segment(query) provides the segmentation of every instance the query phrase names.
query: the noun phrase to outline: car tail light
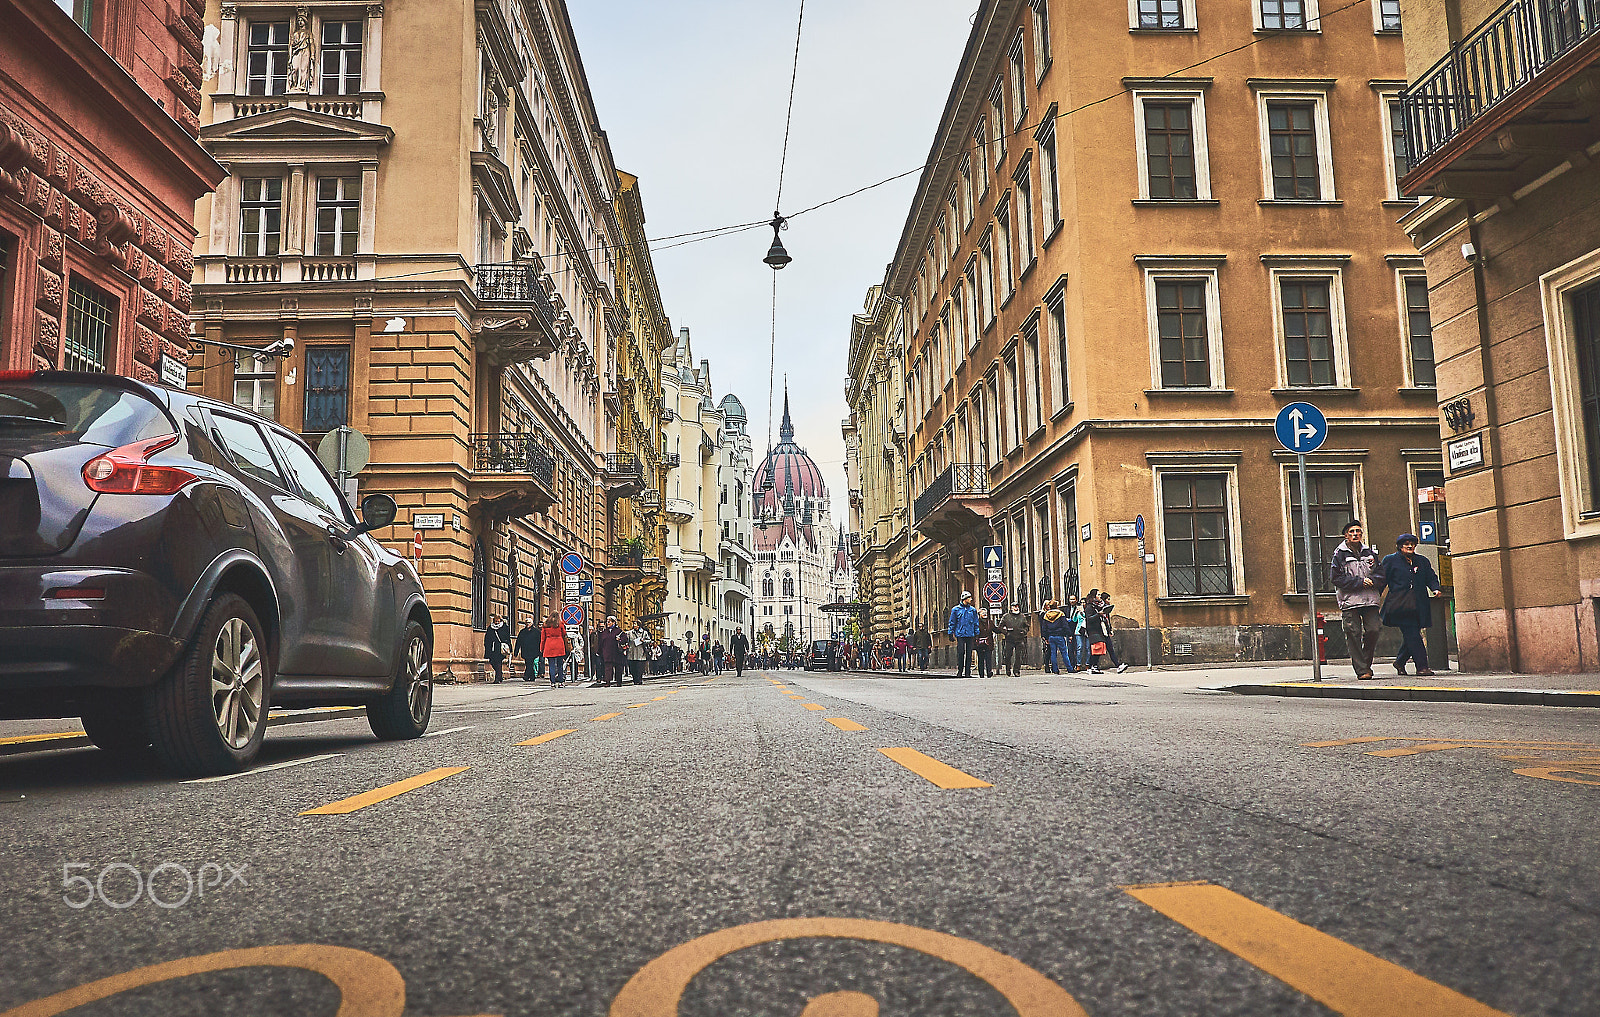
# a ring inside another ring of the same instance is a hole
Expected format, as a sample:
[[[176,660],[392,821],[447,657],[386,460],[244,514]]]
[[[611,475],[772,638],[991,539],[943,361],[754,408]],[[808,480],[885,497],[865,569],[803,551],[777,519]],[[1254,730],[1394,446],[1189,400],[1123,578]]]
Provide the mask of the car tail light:
[[[104,588],[92,587],[70,587],[50,589],[44,596],[45,600],[104,600],[106,592]]]
[[[125,494],[171,494],[199,478],[193,474],[177,467],[148,465],[148,459],[177,443],[179,435],[169,434],[125,445],[97,457],[83,467],[82,473],[87,486],[100,493]]]
[[[18,381],[32,378],[36,372],[30,371],[10,370],[0,371],[0,381]]]

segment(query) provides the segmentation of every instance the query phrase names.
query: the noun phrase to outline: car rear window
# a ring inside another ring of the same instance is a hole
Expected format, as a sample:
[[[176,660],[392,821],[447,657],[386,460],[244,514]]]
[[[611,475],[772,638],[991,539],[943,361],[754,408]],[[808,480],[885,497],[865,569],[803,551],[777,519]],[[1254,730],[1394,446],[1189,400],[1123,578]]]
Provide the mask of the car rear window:
[[[0,440],[9,435],[52,435],[67,440],[114,447],[174,432],[175,427],[159,405],[144,395],[125,389],[88,383],[39,380],[0,381]]]

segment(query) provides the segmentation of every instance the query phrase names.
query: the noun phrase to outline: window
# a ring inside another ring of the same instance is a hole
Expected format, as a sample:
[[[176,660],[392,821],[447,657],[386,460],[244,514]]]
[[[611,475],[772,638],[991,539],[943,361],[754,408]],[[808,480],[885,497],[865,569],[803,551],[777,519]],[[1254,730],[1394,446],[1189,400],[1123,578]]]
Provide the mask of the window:
[[[301,430],[305,433],[325,433],[346,424],[348,420],[349,373],[350,349],[346,346],[313,346],[306,349],[305,360],[305,409]]]
[[[1023,326],[1023,346],[1030,382],[1030,391],[1024,395],[1027,402],[1028,424],[1030,434],[1042,426],[1044,417],[1043,410],[1044,393],[1043,382],[1043,366],[1041,358],[1041,348],[1038,330],[1038,319],[1036,315]]]
[[[280,95],[286,93],[288,80],[290,26],[288,21],[276,22],[252,22],[249,26],[247,57],[247,95]]]
[[[1427,502],[1417,504],[1418,533],[1423,523],[1431,524],[1434,529],[1435,542],[1442,549],[1447,549],[1449,545],[1449,525],[1447,507],[1445,502]],[[1414,473],[1413,484],[1414,489],[1436,488],[1445,486],[1445,474],[1439,470],[1419,470]]]
[[[1149,198],[1191,200],[1198,197],[1191,102],[1158,102],[1146,101],[1144,105]]]
[[[1010,443],[1012,447],[1020,447],[1023,440],[1020,381],[1017,366],[1017,357],[1014,349],[1006,355],[1005,362],[1006,383],[1008,388],[1010,406],[1009,425]]]
[[[1402,28],[1400,0],[1377,0],[1373,5],[1378,21],[1377,30],[1381,32],[1400,32]]]
[[[1076,491],[1075,482],[1058,486],[1058,511],[1061,522],[1061,544],[1064,554],[1062,563],[1065,567],[1058,597],[1064,601],[1068,596],[1080,593],[1080,547],[1079,530],[1076,509]]]
[[[1161,485],[1167,588],[1168,596],[1231,596],[1234,592],[1227,501],[1228,477],[1224,474],[1162,474]]]
[[[93,0],[55,0],[57,6],[70,16],[85,32],[93,33],[93,25],[94,5]]]
[[[986,384],[987,420],[991,422],[995,442],[994,447],[997,453],[1002,453],[1009,447],[1006,438],[1004,418],[1001,413],[1000,393],[998,371],[993,369],[987,376]]]
[[[1065,280],[1044,298],[1049,332],[1049,340],[1053,352],[1055,369],[1053,373],[1054,391],[1053,409],[1057,413],[1064,411],[1070,402],[1069,367],[1065,305]]]
[[[1333,589],[1328,578],[1328,565],[1335,550],[1343,539],[1342,527],[1350,520],[1358,517],[1354,501],[1355,474],[1349,472],[1331,473],[1312,472],[1308,476],[1313,572],[1317,593],[1332,593]],[[1305,593],[1305,531],[1303,525],[1298,471],[1289,471],[1288,476],[1294,572],[1292,587],[1295,592]]]
[[[280,249],[283,182],[281,178],[246,178],[241,181],[240,216],[240,255],[244,257],[277,257]]]
[[[783,578],[782,586],[783,590],[783,596],[786,598],[792,598],[795,594],[795,588],[793,576],[790,572],[785,572]]]
[[[304,446],[279,434],[268,432],[275,450],[289,473],[297,482],[306,499],[324,510],[328,515],[345,522],[350,522],[350,516],[345,507],[345,502],[318,462]]]
[[[1040,81],[1047,71],[1051,62],[1049,26],[1048,0],[1031,0],[1034,48],[1035,72]]]
[[[1315,102],[1268,102],[1267,109],[1273,198],[1281,200],[1321,200]]]
[[[977,257],[968,259],[965,269],[966,287],[971,296],[968,302],[968,320],[967,332],[970,342],[976,343],[981,336],[983,298],[979,286],[980,278]]]
[[[233,404],[272,419],[276,419],[275,399],[277,371],[276,358],[241,351],[234,351],[234,363]]]
[[[349,256],[356,253],[360,200],[360,179],[356,177],[319,177],[317,183],[316,226],[316,253],[320,256]]]
[[[1159,280],[1155,286],[1160,362],[1160,388],[1211,387],[1209,343],[1207,329],[1206,281],[1193,279]]]
[[[1035,261],[1035,242],[1031,166],[1031,159],[1024,159],[1014,178],[1016,198],[1017,248],[1019,263],[1019,274],[1025,274]]]
[[[1571,300],[1578,380],[1579,415],[1586,449],[1587,498],[1586,511],[1590,516],[1600,509],[1600,284],[1593,284],[1573,294]]]
[[[994,163],[997,170],[1004,161],[1006,152],[1005,138],[1012,132],[1007,130],[1004,107],[1004,77],[997,79],[990,93],[989,101],[995,132],[995,144]]]
[[[1027,111],[1025,66],[1024,65],[1024,30],[1018,29],[1009,51],[1010,78],[1012,114],[1016,127],[1020,128],[1026,117]]]
[[[1059,171],[1053,121],[1048,121],[1038,137],[1042,193],[1042,216],[1047,242],[1061,222],[1059,198]]]
[[[8,281],[13,270],[11,254],[15,246],[16,238],[10,233],[0,230],[0,336],[9,334],[10,315],[9,310],[11,302]]]
[[[1387,124],[1387,143],[1390,163],[1389,198],[1396,200],[1408,200],[1406,195],[1400,190],[1399,182],[1411,168],[1405,129],[1405,122],[1402,104],[1391,95],[1383,97]]]
[[[103,372],[108,369],[108,352],[116,333],[118,304],[112,295],[77,274],[72,274],[68,286],[62,369],[72,371]]]
[[[981,120],[974,133],[974,146],[977,163],[978,185],[979,194],[986,196],[989,190],[990,182],[990,169],[989,156],[987,150],[987,132],[986,121]]]
[[[1302,31],[1307,29],[1307,0],[1260,0],[1260,27],[1267,31],[1289,30]]]
[[[1407,347],[1411,385],[1418,387],[1436,387],[1436,376],[1427,279],[1419,276],[1403,277]]]
[[[1330,283],[1324,280],[1283,279],[1280,283],[1280,292],[1286,378],[1289,387],[1330,386],[1337,384],[1335,368]]]
[[[218,413],[212,413],[211,418],[214,424],[213,437],[217,444],[223,448],[236,468],[248,476],[283,489],[287,486],[268,448],[264,438],[257,426],[245,420]]]
[[[1008,202],[1003,201],[997,206],[995,236],[998,247],[1000,300],[1003,304],[1012,296],[1014,283],[1010,215]]]
[[[977,319],[983,323],[982,327],[986,331],[995,321],[994,292],[994,271],[993,230],[986,230],[980,241],[980,287],[976,295],[975,308]]]
[[[1148,30],[1156,29],[1176,30],[1192,27],[1190,20],[1186,18],[1186,0],[1137,0],[1137,28]]]
[[[974,217],[975,207],[971,167],[970,160],[964,158],[960,166],[961,188],[960,193],[963,229],[970,227]]]
[[[322,24],[321,74],[320,90],[323,95],[351,95],[361,93],[362,64],[363,21],[329,21]]]

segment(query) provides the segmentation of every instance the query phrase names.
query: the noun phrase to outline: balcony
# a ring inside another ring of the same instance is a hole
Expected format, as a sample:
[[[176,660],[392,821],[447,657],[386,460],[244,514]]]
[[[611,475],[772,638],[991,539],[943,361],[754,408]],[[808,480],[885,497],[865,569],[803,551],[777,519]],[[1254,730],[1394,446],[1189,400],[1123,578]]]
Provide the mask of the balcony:
[[[662,453],[661,464],[663,469],[675,469],[679,467],[681,463],[681,458],[679,453],[675,452]]]
[[[749,586],[733,578],[723,577],[719,579],[719,591],[725,599],[742,598],[747,601],[753,599],[753,592]]]
[[[642,570],[644,566],[645,550],[644,546],[623,543],[610,546],[606,551],[607,567],[613,569],[619,569]]]
[[[1406,141],[1413,162],[1400,184],[1406,193],[1494,199],[1504,198],[1600,139],[1600,95],[1592,74],[1582,73],[1600,58],[1600,0],[1509,0],[1457,44],[1401,95]]]
[[[954,464],[938,476],[916,499],[914,505],[914,527],[930,539],[955,548],[971,547],[988,538],[990,531],[988,521],[992,511],[988,493],[988,470],[981,464]]]
[[[724,538],[719,542],[719,550],[742,560],[750,565],[754,565],[756,559],[753,551],[736,541]]]
[[[304,93],[291,93],[274,96],[231,95],[213,94],[213,122],[217,123],[288,109],[301,110],[328,116],[377,124],[382,123],[383,92],[364,92],[350,95],[312,95]]]
[[[547,510],[555,504],[554,457],[531,435],[509,434],[474,434],[470,436],[473,457],[471,477],[468,483],[468,499],[496,521],[519,517]]]
[[[603,479],[609,497],[631,497],[641,492],[644,488],[643,466],[638,456],[631,453],[609,453],[604,456]]]
[[[679,557],[680,566],[684,571],[699,572],[709,576],[714,575],[717,571],[717,562],[706,554],[698,551],[682,550]]]
[[[693,502],[687,499],[677,498],[666,498],[662,512],[670,523],[685,523],[690,521],[695,513],[695,506]]]
[[[544,270],[541,259],[532,258],[525,261],[499,264],[479,264],[474,271],[474,286],[479,312],[474,327],[476,345],[494,364],[505,365],[547,358],[558,348],[561,334],[556,323],[557,313],[543,285]]]
[[[660,492],[654,489],[647,488],[635,495],[633,499],[637,508],[646,512],[654,512],[660,509],[662,501]]]

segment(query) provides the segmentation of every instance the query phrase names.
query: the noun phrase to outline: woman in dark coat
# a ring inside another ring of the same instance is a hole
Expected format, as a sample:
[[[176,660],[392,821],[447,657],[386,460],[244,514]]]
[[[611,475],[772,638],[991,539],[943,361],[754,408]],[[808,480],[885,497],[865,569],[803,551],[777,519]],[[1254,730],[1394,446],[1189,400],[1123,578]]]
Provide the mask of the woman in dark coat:
[[[1380,565],[1385,595],[1380,609],[1384,626],[1400,628],[1404,644],[1394,663],[1397,673],[1406,674],[1405,665],[1408,659],[1416,661],[1418,676],[1433,676],[1421,632],[1432,624],[1430,598],[1442,595],[1441,585],[1429,560],[1416,552],[1419,538],[1407,532],[1396,539],[1397,551],[1385,557]]]
[[[509,654],[512,640],[509,624],[505,622],[497,614],[492,616],[485,632],[485,657],[492,666],[495,676],[493,680],[497,684],[503,680],[503,670],[506,659]]]

